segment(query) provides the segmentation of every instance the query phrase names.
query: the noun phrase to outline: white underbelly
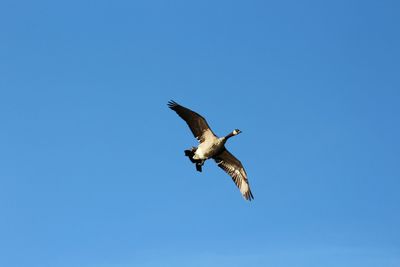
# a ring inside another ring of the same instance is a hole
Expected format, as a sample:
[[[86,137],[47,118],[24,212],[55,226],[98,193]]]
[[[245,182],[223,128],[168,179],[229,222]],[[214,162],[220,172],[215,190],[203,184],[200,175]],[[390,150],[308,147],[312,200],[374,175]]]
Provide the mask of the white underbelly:
[[[199,159],[204,160],[209,158],[213,156],[213,154],[214,150],[218,150],[219,144],[217,144],[213,142],[203,142],[205,143],[201,143],[198,147],[193,158],[195,159]]]
[[[204,147],[199,146],[196,151],[194,157],[196,159],[206,159],[207,157],[206,158],[206,153],[208,150]]]

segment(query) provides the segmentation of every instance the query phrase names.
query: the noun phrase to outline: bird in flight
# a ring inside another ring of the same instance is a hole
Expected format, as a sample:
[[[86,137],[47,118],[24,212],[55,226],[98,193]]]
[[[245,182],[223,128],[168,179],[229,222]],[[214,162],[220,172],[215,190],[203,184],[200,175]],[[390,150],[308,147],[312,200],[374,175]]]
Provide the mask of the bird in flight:
[[[191,162],[195,164],[196,170],[200,172],[202,171],[202,167],[205,161],[211,158],[216,162],[218,166],[231,176],[233,181],[239,189],[242,195],[245,199],[250,201],[254,198],[250,189],[250,188],[246,173],[240,161],[225,148],[225,144],[228,139],[241,133],[239,129],[234,130],[226,136],[220,137],[216,136],[210,128],[206,120],[199,114],[171,100],[168,103],[168,107],[174,111],[186,122],[194,136],[199,142],[198,146],[184,151],[186,156],[190,159]]]

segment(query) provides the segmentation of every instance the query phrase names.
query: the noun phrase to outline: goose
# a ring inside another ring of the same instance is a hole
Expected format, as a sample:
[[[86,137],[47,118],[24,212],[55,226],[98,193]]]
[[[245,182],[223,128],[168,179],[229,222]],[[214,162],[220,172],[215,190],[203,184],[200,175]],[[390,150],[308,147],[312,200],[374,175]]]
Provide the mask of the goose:
[[[254,198],[249,185],[246,172],[241,162],[224,147],[228,139],[241,133],[240,129],[235,129],[225,136],[221,137],[216,136],[210,128],[206,120],[199,114],[171,100],[167,104],[170,109],[174,111],[186,122],[194,136],[198,140],[199,144],[198,146],[184,151],[185,154],[191,162],[195,164],[197,171],[202,172],[202,167],[205,161],[209,159],[213,159],[219,167],[229,175],[239,189],[244,199],[251,201]]]

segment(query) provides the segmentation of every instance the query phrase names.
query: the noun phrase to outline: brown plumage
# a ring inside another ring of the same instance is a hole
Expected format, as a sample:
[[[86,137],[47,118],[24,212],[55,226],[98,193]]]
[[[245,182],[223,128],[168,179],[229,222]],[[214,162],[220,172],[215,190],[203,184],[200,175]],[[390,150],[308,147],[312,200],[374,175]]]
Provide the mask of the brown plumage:
[[[206,137],[210,135],[215,135],[211,130],[206,120],[199,114],[193,111],[178,104],[174,101],[169,101],[168,103],[168,107],[176,112],[187,124],[192,132],[194,136],[200,143],[205,141]]]
[[[219,167],[229,174],[236,185],[239,189],[245,199],[250,201],[254,198],[250,188],[246,173],[241,162],[228,151],[225,147],[225,143],[229,138],[238,134],[242,131],[236,129],[224,137],[219,138],[213,133],[205,119],[199,114],[189,109],[184,107],[173,101],[168,101],[168,107],[176,112],[187,124],[195,137],[200,143],[198,147],[193,147],[189,150],[185,150],[185,155],[189,158],[192,163],[196,164],[196,170],[201,172],[202,166],[207,159],[213,158]]]
[[[235,157],[226,149],[224,151],[217,155],[213,157],[218,166],[231,176],[232,179],[241,192],[244,198],[251,201],[254,198],[250,189],[246,173],[240,161]]]

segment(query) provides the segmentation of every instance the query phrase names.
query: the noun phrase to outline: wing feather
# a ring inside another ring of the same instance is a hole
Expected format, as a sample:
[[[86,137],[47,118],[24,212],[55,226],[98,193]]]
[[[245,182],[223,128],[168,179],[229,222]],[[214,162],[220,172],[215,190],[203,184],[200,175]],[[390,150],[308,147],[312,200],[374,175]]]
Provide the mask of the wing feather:
[[[174,101],[173,102],[172,100],[168,102],[168,107],[173,110],[186,122],[194,136],[196,138],[200,141],[198,142],[204,142],[205,139],[211,137],[215,137],[215,134],[213,133],[204,117],[203,117],[199,114],[187,108],[180,105]]]
[[[239,189],[245,199],[250,201],[254,198],[250,188],[246,173],[244,168],[240,161],[235,157],[226,149],[224,151],[214,158],[218,166],[231,176],[232,179],[236,185]]]

